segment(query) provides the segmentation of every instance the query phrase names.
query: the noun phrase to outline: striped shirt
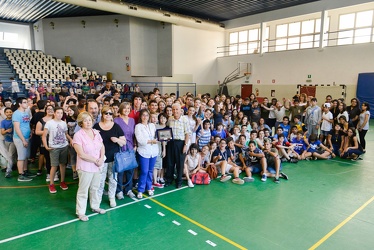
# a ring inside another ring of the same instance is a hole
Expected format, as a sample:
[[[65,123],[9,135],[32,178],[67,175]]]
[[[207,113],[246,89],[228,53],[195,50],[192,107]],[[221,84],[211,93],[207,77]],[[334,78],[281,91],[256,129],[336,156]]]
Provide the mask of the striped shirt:
[[[184,116],[181,116],[177,121],[173,116],[169,118],[168,123],[167,125],[172,129],[173,137],[174,140],[185,140],[185,135],[190,133],[189,123],[188,119]]]

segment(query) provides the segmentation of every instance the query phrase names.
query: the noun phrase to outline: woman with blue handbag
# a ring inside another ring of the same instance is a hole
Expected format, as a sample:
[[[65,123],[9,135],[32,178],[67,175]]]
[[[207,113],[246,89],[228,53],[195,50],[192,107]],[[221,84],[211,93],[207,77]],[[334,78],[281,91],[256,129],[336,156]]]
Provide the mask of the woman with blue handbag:
[[[138,185],[138,192],[137,196],[139,199],[143,198],[143,194],[146,189],[150,196],[154,196],[154,192],[152,189],[152,184],[153,170],[159,150],[156,138],[155,140],[156,130],[155,125],[149,122],[150,118],[150,114],[148,110],[144,109],[140,111],[139,119],[139,123],[135,127],[135,136],[138,143],[137,152],[139,153],[140,171],[140,175]]]
[[[126,144],[126,139],[122,130],[119,125],[113,122],[113,108],[109,106],[104,106],[101,111],[101,121],[93,126],[93,128],[99,131],[102,138],[105,149],[105,153],[106,159],[104,163],[103,168],[101,175],[100,188],[99,186],[98,195],[100,199],[102,199],[105,183],[106,178],[108,175],[108,195],[111,208],[116,206],[115,198],[117,183],[115,179],[114,180],[113,169],[115,153],[119,152],[121,147]]]

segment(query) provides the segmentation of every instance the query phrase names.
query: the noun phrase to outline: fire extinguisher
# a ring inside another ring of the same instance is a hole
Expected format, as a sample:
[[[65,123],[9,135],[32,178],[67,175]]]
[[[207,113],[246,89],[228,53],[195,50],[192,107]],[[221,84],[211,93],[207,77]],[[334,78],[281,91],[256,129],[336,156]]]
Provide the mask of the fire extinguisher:
[[[130,67],[129,63],[126,63],[126,70],[129,71],[130,71]]]
[[[255,89],[256,94],[257,98],[259,96],[259,92],[258,88]]]

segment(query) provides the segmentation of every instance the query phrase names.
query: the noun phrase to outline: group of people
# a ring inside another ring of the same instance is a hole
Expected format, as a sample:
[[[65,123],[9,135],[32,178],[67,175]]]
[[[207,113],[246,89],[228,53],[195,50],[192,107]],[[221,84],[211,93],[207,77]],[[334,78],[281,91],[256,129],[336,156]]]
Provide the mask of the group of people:
[[[108,83],[90,100],[69,90],[60,95],[59,102],[45,97],[41,98],[39,93],[35,99],[19,97],[14,104],[10,99],[4,99],[0,110],[2,138],[0,152],[8,164],[4,166],[5,177],[12,178],[13,161],[17,163],[18,182],[30,181],[37,176],[41,176],[46,168],[46,180],[49,184],[49,192],[53,194],[57,192],[55,182],[60,181],[61,190],[67,190],[66,177],[66,166],[72,167],[73,179],[79,179],[76,204],[76,214],[81,221],[88,221],[86,214],[88,194],[92,211],[102,214],[107,212],[99,207],[103,196],[107,192],[110,207],[116,207],[116,199],[122,199],[126,196],[141,199],[145,193],[150,196],[154,195],[154,188],[164,188],[173,184],[179,189],[185,179],[189,187],[194,187],[191,176],[199,172],[209,172],[209,168],[217,169],[221,183],[231,180],[236,185],[254,181],[253,174],[259,174],[261,181],[265,182],[268,177],[274,178],[274,183],[279,183],[281,178],[288,180],[288,175],[282,172],[282,162],[296,163],[300,160],[327,159],[337,156],[354,160],[360,159],[366,148],[365,135],[369,128],[370,106],[365,102],[360,106],[356,98],[351,99],[351,105],[347,107],[343,100],[333,100],[331,96],[327,96],[321,107],[317,105],[317,99],[303,94],[294,96],[292,100],[286,99],[281,100],[264,98],[258,98],[253,94],[243,99],[239,96],[218,95],[211,97],[208,93],[194,96],[190,93],[177,98],[174,93],[162,95],[157,88],[146,94],[138,91],[133,94],[131,100],[121,99],[121,95]],[[113,173],[115,154],[129,149],[135,151],[138,164],[138,168],[120,173]],[[166,128],[170,129],[172,139],[162,140],[157,136],[159,131]],[[35,174],[28,170],[29,162],[38,162],[38,170]],[[105,191],[105,180],[108,179],[108,187]],[[358,130],[359,138],[355,135]]]

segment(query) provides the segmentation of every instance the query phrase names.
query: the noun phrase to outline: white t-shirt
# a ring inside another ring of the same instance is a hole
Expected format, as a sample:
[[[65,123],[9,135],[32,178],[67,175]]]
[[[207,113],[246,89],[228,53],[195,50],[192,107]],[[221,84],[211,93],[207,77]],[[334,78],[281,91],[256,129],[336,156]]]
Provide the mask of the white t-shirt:
[[[333,115],[330,111],[327,113],[323,112],[322,115],[322,119],[321,130],[324,131],[331,131],[332,127],[332,123],[331,123],[324,119],[332,120],[333,119]]]
[[[57,122],[53,119],[52,119],[45,124],[45,128],[48,129],[49,139],[48,143],[50,148],[62,148],[68,146],[68,141],[65,134],[68,130],[66,122],[62,121]]]
[[[364,127],[361,129],[365,130],[369,130],[370,113],[369,111],[365,111],[367,112],[360,113],[359,120],[359,126],[361,127],[365,120],[365,117],[367,113],[368,115],[368,120]]]

